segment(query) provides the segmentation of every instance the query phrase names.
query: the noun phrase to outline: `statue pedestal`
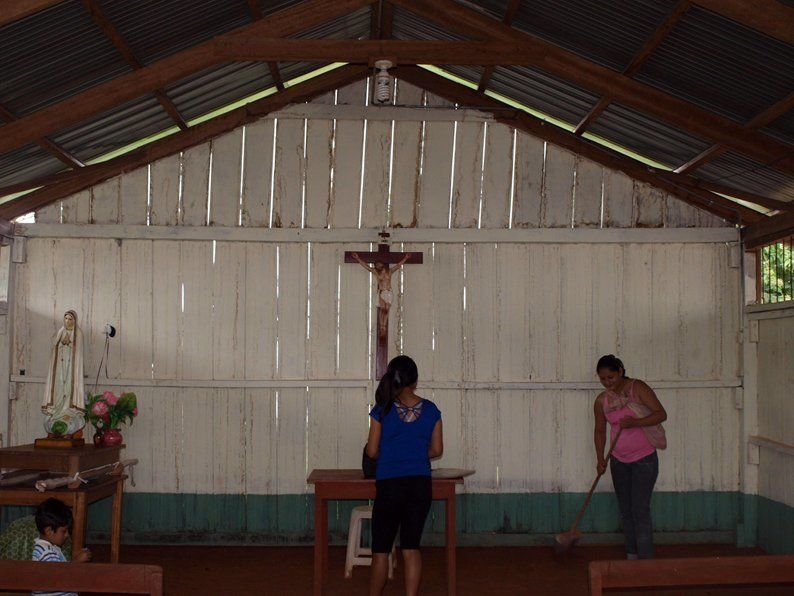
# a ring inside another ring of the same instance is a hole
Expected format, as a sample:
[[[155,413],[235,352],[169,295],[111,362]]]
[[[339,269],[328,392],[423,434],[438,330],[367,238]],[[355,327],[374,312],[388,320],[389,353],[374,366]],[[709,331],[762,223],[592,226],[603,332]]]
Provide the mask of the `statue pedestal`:
[[[35,448],[52,449],[70,449],[82,447],[86,444],[83,438],[41,438],[34,441]]]

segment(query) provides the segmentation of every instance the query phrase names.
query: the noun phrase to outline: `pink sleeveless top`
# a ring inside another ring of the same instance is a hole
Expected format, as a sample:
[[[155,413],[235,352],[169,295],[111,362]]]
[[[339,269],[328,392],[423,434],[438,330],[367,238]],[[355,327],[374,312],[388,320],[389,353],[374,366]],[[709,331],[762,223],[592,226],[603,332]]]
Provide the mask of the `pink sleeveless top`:
[[[655,449],[648,439],[642,427],[624,428],[613,451],[613,457],[622,463],[631,463],[639,460],[653,453]],[[607,390],[603,402],[604,413],[610,425],[610,446],[612,439],[616,436],[619,429],[619,421],[626,417],[637,418],[636,414],[628,407],[627,402],[640,403],[634,394],[634,379],[628,383],[628,399]]]

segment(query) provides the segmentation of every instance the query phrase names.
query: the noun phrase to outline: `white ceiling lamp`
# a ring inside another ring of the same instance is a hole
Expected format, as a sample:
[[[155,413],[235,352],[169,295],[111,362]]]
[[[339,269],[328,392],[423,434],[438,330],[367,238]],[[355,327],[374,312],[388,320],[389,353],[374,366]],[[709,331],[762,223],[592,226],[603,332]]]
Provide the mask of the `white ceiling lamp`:
[[[375,103],[384,104],[390,102],[391,96],[392,78],[388,71],[393,65],[392,61],[384,59],[375,61],[374,65],[378,72],[376,73],[373,97]]]

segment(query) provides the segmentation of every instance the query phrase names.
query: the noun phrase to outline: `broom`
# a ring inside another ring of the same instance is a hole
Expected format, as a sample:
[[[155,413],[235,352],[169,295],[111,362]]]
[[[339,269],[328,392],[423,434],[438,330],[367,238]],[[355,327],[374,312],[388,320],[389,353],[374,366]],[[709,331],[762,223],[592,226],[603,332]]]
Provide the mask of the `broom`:
[[[556,535],[554,545],[555,552],[559,555],[566,553],[583,534],[578,530],[578,526],[581,521],[595,489],[603,473],[598,473],[583,504],[579,513],[569,531],[561,533]],[[605,463],[608,463],[612,455],[613,450],[623,429],[624,428],[620,427],[605,459]]]

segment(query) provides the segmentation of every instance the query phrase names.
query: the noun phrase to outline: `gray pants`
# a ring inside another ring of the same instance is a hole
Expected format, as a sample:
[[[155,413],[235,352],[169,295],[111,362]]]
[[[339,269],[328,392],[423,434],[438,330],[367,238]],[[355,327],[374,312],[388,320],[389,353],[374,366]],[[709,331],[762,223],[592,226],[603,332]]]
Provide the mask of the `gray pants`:
[[[652,526],[650,507],[651,496],[658,474],[658,457],[655,450],[653,453],[637,461],[628,464],[612,459],[610,465],[613,482],[618,501],[626,543],[626,551],[630,558],[648,559],[653,557]]]

